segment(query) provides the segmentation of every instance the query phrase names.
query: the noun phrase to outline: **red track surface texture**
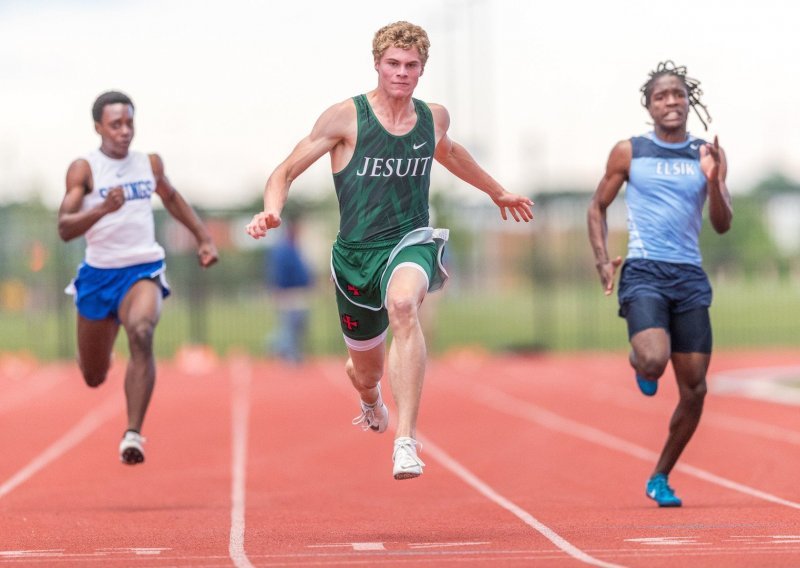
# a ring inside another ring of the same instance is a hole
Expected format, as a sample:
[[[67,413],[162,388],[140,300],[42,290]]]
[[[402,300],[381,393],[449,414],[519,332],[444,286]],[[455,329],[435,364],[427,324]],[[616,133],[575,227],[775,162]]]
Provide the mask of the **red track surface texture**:
[[[664,377],[659,394],[651,400],[638,394],[624,354],[583,354],[499,359],[467,353],[441,358],[429,366],[419,424],[426,470],[420,479],[397,482],[391,478],[392,434],[364,433],[349,424],[359,408],[338,360],[316,361],[297,368],[248,358],[187,358],[160,363],[157,388],[145,427],[147,462],[135,467],[120,465],[116,448],[125,425],[122,386],[123,361],[117,361],[107,383],[95,391],[84,386],[74,365],[39,365],[6,357],[0,363],[0,564],[15,566],[101,567],[272,566],[455,566],[800,567],[800,406],[768,400],[769,375],[791,376],[794,353],[717,353],[712,361],[711,386],[703,422],[670,480],[685,503],[681,509],[660,509],[644,496],[644,485],[663,441],[677,394],[672,375]]]

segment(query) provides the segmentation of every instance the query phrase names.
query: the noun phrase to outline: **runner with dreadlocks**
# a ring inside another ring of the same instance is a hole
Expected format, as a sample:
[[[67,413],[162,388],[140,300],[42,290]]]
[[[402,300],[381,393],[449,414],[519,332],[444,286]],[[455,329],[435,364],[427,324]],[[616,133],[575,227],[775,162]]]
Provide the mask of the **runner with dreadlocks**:
[[[706,390],[706,377],[712,346],[712,334],[709,313],[712,294],[709,281],[702,267],[698,239],[702,221],[704,202],[708,199],[708,215],[715,232],[723,234],[731,227],[733,214],[731,200],[726,184],[727,161],[716,136],[712,144],[697,138],[687,132],[688,109],[694,109],[704,126],[711,120],[706,108],[700,100],[702,94],[698,81],[687,76],[685,67],[666,61],[659,64],[642,88],[642,103],[652,117],[654,129],[647,134],[619,142],[612,150],[606,168],[588,210],[588,232],[603,290],[607,296],[613,293],[615,271],[622,265],[622,257],[611,258],[608,253],[606,211],[626,182],[625,200],[628,212],[628,254],[621,271],[618,295],[620,316],[626,319],[631,350],[629,359],[642,394],[653,397],[667,365],[671,360],[679,391],[679,401],[670,421],[668,437],[646,487],[646,495],[663,507],[677,507],[683,504],[668,484],[668,476],[699,424]]]

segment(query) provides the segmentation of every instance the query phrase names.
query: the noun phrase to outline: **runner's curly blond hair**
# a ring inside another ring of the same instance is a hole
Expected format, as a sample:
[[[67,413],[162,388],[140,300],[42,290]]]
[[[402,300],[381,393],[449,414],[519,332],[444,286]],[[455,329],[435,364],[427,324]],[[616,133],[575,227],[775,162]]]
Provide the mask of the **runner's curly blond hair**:
[[[373,41],[373,48],[372,52],[376,63],[379,61],[385,51],[391,47],[396,47],[404,49],[410,49],[416,47],[420,56],[423,69],[427,61],[430,44],[427,34],[423,28],[405,21],[399,21],[383,27],[376,32]]]

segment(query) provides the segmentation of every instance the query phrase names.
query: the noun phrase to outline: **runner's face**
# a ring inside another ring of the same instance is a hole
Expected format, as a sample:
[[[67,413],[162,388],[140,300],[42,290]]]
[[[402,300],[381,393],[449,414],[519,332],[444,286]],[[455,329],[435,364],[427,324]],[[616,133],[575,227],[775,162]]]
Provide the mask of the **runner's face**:
[[[401,97],[407,97],[411,96],[423,71],[421,59],[417,48],[404,49],[396,47],[390,47],[385,51],[380,59],[375,65],[379,78],[379,87],[386,91],[390,96]]]
[[[688,92],[682,80],[674,75],[666,75],[656,79],[652,89],[648,110],[656,126],[666,131],[674,131],[686,128],[689,108]]]
[[[108,155],[115,158],[122,158],[126,156],[134,134],[134,110],[132,106],[122,103],[117,103],[104,106],[101,121],[95,123],[96,131],[102,138],[101,149]]]

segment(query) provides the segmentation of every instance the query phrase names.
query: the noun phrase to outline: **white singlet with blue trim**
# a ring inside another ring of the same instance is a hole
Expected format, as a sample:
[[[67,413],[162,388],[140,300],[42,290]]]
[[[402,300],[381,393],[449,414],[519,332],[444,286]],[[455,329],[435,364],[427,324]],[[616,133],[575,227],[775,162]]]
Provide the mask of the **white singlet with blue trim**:
[[[85,233],[86,244],[85,263],[96,268],[119,268],[162,260],[165,256],[165,250],[156,242],[151,197],[157,187],[148,154],[132,151],[123,159],[111,159],[98,149],[91,152],[85,157],[91,169],[94,189],[84,197],[82,210],[90,209],[102,203],[110,189],[121,185],[125,194],[125,202],[120,209],[104,216]]]
[[[698,242],[702,221],[702,213],[707,194],[706,178],[700,167],[700,148],[706,141],[690,136],[682,143],[668,143],[658,139],[653,131],[646,135],[631,138],[632,157],[625,197],[628,213],[629,244],[627,258],[639,258],[701,266],[702,260]]]

